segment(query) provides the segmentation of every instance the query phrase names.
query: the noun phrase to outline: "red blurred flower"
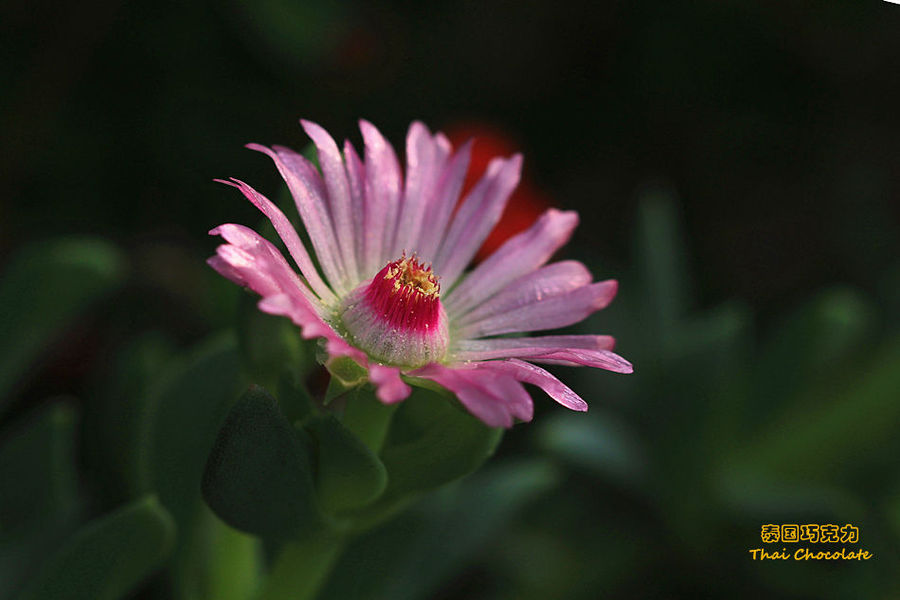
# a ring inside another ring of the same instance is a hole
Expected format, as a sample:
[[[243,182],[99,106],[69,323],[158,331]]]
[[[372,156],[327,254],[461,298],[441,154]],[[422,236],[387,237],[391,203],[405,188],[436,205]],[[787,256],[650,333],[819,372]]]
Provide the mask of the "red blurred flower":
[[[528,229],[543,212],[551,206],[550,198],[536,187],[529,177],[527,168],[523,173],[521,182],[512,195],[498,224],[492,231],[476,254],[475,261],[479,262],[493,253],[508,239],[514,235]],[[471,138],[474,142],[469,169],[466,176],[462,197],[481,179],[490,160],[498,156],[509,156],[521,150],[507,134],[497,127],[486,123],[472,122],[462,122],[449,125],[443,130],[454,147],[458,147]]]

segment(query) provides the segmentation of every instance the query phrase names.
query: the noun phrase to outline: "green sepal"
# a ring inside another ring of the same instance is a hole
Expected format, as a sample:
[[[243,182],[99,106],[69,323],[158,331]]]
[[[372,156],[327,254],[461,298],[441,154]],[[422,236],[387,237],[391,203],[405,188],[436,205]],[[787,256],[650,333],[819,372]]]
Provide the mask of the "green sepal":
[[[251,386],[233,407],[220,431],[208,460],[202,483],[203,496],[210,508],[224,521],[235,528],[272,540],[301,537],[321,528],[324,522],[318,506],[313,479],[311,453],[312,442],[304,431],[294,428],[281,413],[275,399],[259,386]]]
[[[175,525],[170,515],[153,496],[146,496],[141,499],[117,510],[86,525],[52,555],[26,587],[18,600],[84,600],[113,600],[124,597],[144,579],[161,565],[172,549],[175,537]]]
[[[325,365],[332,377],[329,387],[329,392],[331,396],[328,400],[368,381],[368,371],[351,358],[344,356],[340,356],[326,360]],[[331,390],[333,384],[335,387],[334,391]]]
[[[387,484],[387,473],[380,459],[358,438],[332,415],[320,415],[312,418],[306,423],[305,428],[317,443],[317,460],[316,487],[321,504],[328,511],[334,513],[355,509],[371,503],[383,493]]]

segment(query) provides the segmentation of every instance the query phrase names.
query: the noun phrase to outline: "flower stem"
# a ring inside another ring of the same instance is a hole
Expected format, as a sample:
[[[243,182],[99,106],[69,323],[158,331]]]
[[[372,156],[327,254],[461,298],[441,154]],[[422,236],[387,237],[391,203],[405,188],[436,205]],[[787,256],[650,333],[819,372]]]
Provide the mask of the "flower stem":
[[[367,385],[359,387],[348,393],[346,405],[342,420],[343,424],[368,446],[371,451],[377,455],[379,454],[384,442],[394,413],[398,405],[385,405],[375,397],[375,389],[371,386]]]
[[[257,600],[311,600],[315,598],[330,574],[339,556],[344,544],[344,538],[332,532],[324,532],[304,539],[285,542],[272,568]]]

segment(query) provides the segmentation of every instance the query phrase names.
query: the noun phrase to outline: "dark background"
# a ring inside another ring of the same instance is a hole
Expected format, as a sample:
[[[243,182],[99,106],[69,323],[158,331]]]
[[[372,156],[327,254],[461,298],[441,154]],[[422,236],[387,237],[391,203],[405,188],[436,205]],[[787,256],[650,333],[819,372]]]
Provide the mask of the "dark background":
[[[600,440],[609,427],[634,437],[640,459],[622,459],[625,471],[644,465],[643,483],[623,484],[603,461],[586,465],[570,421],[554,421],[561,409],[539,399],[535,426],[519,426],[506,436],[499,458],[552,455],[563,475],[551,490],[521,509],[492,540],[481,540],[423,596],[516,598],[553,592],[561,597],[739,597],[889,597],[896,594],[900,495],[894,367],[861,392],[852,387],[896,355],[900,276],[897,258],[900,217],[900,7],[880,0],[803,2],[490,2],[294,3],[282,0],[247,3],[107,2],[71,3],[6,1],[0,14],[0,265],[28,243],[69,234],[92,234],[112,241],[127,256],[127,284],[60,333],[17,387],[17,399],[4,422],[20,418],[53,394],[85,395],[126,339],[148,331],[160,332],[179,349],[231,324],[235,292],[202,262],[216,247],[205,231],[222,222],[258,223],[253,207],[211,179],[235,175],[274,197],[281,184],[267,159],[241,148],[247,142],[305,147],[298,117],[319,122],[337,138],[358,141],[357,118],[374,122],[401,153],[408,122],[420,118],[433,129],[472,135],[525,153],[525,191],[551,205],[579,210],[583,221],[565,255],[586,261],[599,278],[620,278],[623,291],[608,316],[595,316],[583,329],[616,334],[620,353],[636,362],[631,378],[561,371],[598,410],[586,438]],[[877,559],[858,565],[770,565],[751,562],[746,549],[759,546],[759,524],[801,516],[861,523],[861,547],[876,547]],[[800,456],[785,477],[765,477],[769,490],[812,486],[791,501],[729,502],[718,484],[728,478],[714,463],[739,432],[739,455],[771,475],[784,455]],[[81,458],[88,512],[100,512],[116,498]],[[734,334],[741,349],[724,372],[714,341]],[[822,486],[853,501],[814,509],[799,498],[823,499]],[[849,389],[831,417],[824,390]],[[698,435],[695,426],[721,406],[722,417]],[[820,411],[825,429],[796,431]],[[860,418],[843,432],[844,413]]]

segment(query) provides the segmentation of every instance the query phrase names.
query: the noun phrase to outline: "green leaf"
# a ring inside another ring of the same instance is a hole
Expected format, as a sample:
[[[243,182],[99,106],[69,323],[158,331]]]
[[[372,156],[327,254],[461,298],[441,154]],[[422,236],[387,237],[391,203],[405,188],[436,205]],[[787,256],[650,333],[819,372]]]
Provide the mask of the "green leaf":
[[[820,293],[791,314],[782,327],[776,329],[763,348],[758,373],[762,397],[770,400],[771,405],[779,405],[784,399],[796,396],[809,381],[827,374],[834,368],[846,368],[845,360],[852,360],[859,351],[866,348],[866,343],[874,326],[874,308],[859,292],[850,288],[837,287]]]
[[[504,430],[489,428],[455,403],[455,399],[448,393],[435,391],[429,387],[413,387],[413,393],[399,407],[395,413],[381,456],[389,476],[388,495],[395,496],[431,489],[470,473],[481,465],[494,453]],[[416,386],[418,381],[410,380]]]
[[[33,243],[14,255],[0,278],[0,383],[0,413],[2,413],[13,386],[22,379],[26,371],[52,339],[93,302],[108,293],[122,281],[124,270],[123,258],[115,247],[103,240],[84,238],[72,238]]]
[[[305,433],[293,427],[282,415],[275,400],[261,388],[252,386],[233,407],[220,431],[208,460],[202,483],[203,497],[217,515],[234,528],[274,540],[303,536],[322,527],[313,481],[309,439]]]
[[[112,600],[123,597],[162,564],[172,547],[175,535],[175,526],[167,511],[151,496],[147,496],[85,526],[51,557],[21,595],[19,600]]]
[[[394,520],[352,542],[335,567],[336,576],[332,577],[318,597],[322,600],[356,598],[372,600],[410,600],[436,597],[442,583],[468,564],[480,562],[479,553],[496,539],[525,506],[558,483],[559,473],[548,463],[541,461],[521,461],[513,463],[492,465],[456,485],[450,486],[427,497],[418,506]]]
[[[753,442],[732,453],[721,466],[722,472],[743,473],[755,479],[763,474],[771,480],[826,481],[843,473],[853,472],[858,466],[856,459],[865,456],[876,456],[883,447],[894,439],[900,415],[900,405],[897,401],[897,392],[900,388],[900,343],[895,341],[876,354],[874,359],[854,370],[824,378],[807,392],[808,397],[796,404],[770,426],[755,436]]]
[[[143,442],[140,463],[144,490],[157,492],[161,501],[170,511],[181,529],[188,530],[188,524],[201,505],[200,483],[206,461],[220,427],[231,406],[237,397],[239,362],[234,340],[228,336],[209,341],[200,346],[185,359],[172,365],[153,389],[144,418]]]
[[[322,506],[332,513],[358,508],[374,501],[383,493],[387,484],[387,474],[384,466],[377,456],[358,438],[331,415],[321,415],[313,418],[304,426],[317,443],[317,456],[316,487]]]
[[[673,334],[679,319],[685,315],[692,303],[688,271],[686,264],[686,249],[674,192],[662,187],[646,189],[642,195],[637,217],[636,252],[646,306],[647,321],[652,324],[652,336],[667,349],[677,348]]]
[[[76,420],[74,411],[68,404],[57,403],[45,407],[11,425],[4,435],[0,449],[0,597],[8,597],[23,584],[25,578],[38,562],[51,552],[69,535],[77,520],[80,505],[77,487],[77,470],[74,437]]]
[[[620,422],[600,409],[593,409],[589,414],[558,414],[547,421],[539,428],[539,442],[545,448],[559,455],[571,463],[591,471],[604,479],[631,486],[643,483],[648,468],[639,443],[626,423]]]
[[[138,475],[142,422],[148,411],[149,389],[173,358],[176,349],[167,337],[156,331],[139,336],[116,351],[108,371],[96,387],[96,391],[86,400],[83,451],[91,469],[104,479],[103,489],[114,498],[117,504],[141,492]]]
[[[278,398],[282,411],[289,422],[303,421],[316,412],[316,404],[305,384],[296,373],[284,372],[280,378],[278,386]]]
[[[258,588],[262,579],[264,558],[261,542],[258,538],[236,530],[225,524],[204,505],[192,531],[187,553],[191,557],[190,568],[182,568],[173,574],[179,598],[198,600],[210,599],[221,600],[249,600]]]
[[[61,402],[43,409],[19,423],[13,425],[0,446],[0,535],[4,536],[28,529],[45,521],[66,519],[74,513],[77,503],[77,470],[74,438],[75,414],[72,408]]]

